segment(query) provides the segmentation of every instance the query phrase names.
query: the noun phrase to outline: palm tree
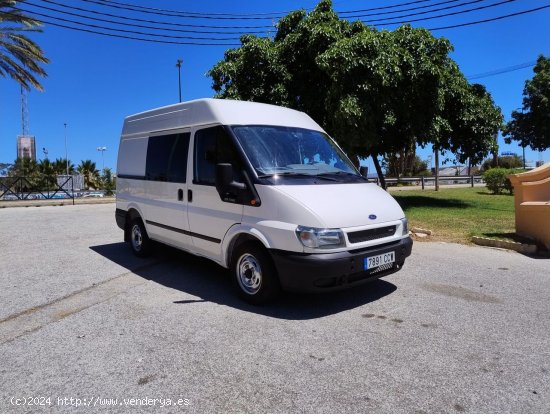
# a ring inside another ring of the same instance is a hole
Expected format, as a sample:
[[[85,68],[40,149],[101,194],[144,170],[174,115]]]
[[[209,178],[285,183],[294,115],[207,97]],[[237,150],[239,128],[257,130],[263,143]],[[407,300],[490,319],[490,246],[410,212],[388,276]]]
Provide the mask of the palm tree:
[[[101,176],[101,181],[102,189],[105,190],[105,196],[109,196],[113,195],[113,193],[116,187],[116,180],[111,169],[112,168],[107,167],[103,169]]]
[[[13,0],[0,0],[0,76],[4,77],[9,76],[20,84],[22,88],[29,90],[31,86],[41,91],[44,89],[34,75],[38,75],[43,77],[47,76],[46,71],[39,65],[42,63],[49,63],[49,60],[45,57],[41,48],[33,41],[26,36],[24,33],[41,32],[39,21],[25,15],[16,7],[17,1]]]
[[[40,176],[37,162],[30,158],[17,158],[11,166],[8,175],[13,178],[10,187],[12,187],[12,191],[23,193],[32,192],[35,188]]]
[[[15,177],[31,177],[35,176],[38,172],[38,165],[36,161],[29,158],[17,158],[11,166],[9,171],[9,175]]]
[[[96,188],[98,187],[100,181],[100,177],[99,172],[96,167],[96,164],[90,160],[83,160],[76,169],[84,178],[85,188],[88,189],[91,187]]]
[[[47,176],[51,176],[55,175],[55,171],[53,163],[48,159],[47,158],[40,160],[38,163],[38,169],[40,173]]]
[[[66,175],[67,169],[67,163],[68,165],[68,169],[69,175],[73,175],[76,171],[74,164],[73,165],[69,159],[68,163],[65,158],[57,158],[53,163],[53,167],[56,174],[57,175]]]
[[[40,174],[39,185],[39,190],[50,190],[55,188],[57,183],[56,178],[56,173],[54,168],[54,164],[48,159],[46,158],[39,161],[37,165]]]

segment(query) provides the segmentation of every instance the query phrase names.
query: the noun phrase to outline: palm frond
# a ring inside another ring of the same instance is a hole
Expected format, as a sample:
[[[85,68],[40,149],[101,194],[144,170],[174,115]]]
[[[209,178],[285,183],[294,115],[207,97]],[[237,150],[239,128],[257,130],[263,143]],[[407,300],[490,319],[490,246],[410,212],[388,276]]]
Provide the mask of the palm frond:
[[[45,55],[39,45],[25,35],[31,33],[41,32],[41,22],[26,15],[13,7],[18,3],[13,0],[0,0],[0,76],[4,77],[9,76],[28,90],[31,86],[42,92],[43,88],[36,76],[46,77],[47,73],[41,65],[49,63],[49,59]]]

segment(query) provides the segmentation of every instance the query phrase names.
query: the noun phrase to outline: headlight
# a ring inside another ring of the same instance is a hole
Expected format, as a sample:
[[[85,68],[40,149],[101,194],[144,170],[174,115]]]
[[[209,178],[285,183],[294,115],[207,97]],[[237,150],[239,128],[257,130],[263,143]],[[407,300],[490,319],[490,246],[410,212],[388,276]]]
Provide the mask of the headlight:
[[[296,230],[297,237],[304,246],[310,248],[316,248],[325,249],[336,248],[345,246],[345,241],[343,232],[339,229],[323,229],[299,226]]]
[[[403,218],[401,219],[402,225],[402,235],[408,235],[408,222],[407,218]]]

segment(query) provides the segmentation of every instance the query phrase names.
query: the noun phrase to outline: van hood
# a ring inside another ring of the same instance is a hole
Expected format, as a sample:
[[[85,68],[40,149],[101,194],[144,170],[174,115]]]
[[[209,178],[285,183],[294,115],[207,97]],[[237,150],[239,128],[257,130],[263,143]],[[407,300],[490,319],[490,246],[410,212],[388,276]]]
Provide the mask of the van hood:
[[[297,224],[315,226],[314,222],[320,222],[326,228],[344,228],[362,226],[398,220],[405,216],[402,209],[392,196],[375,184],[365,183],[355,184],[295,185],[287,185],[275,186],[276,190],[291,198],[294,202],[303,206],[313,214],[312,223],[299,223]],[[278,210],[282,212],[287,209],[283,208]]]

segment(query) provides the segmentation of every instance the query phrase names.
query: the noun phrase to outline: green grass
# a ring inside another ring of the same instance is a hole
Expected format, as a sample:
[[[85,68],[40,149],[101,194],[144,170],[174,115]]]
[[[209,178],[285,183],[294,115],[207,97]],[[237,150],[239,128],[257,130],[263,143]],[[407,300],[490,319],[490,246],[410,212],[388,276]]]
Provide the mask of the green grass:
[[[418,227],[431,230],[435,233],[432,240],[466,243],[470,243],[472,236],[480,236],[519,241],[515,234],[514,197],[510,195],[492,195],[484,188],[478,187],[474,188],[464,188],[442,189],[438,192],[431,190],[415,190],[392,192],[392,196],[396,199],[403,209],[410,222],[410,227]]]

